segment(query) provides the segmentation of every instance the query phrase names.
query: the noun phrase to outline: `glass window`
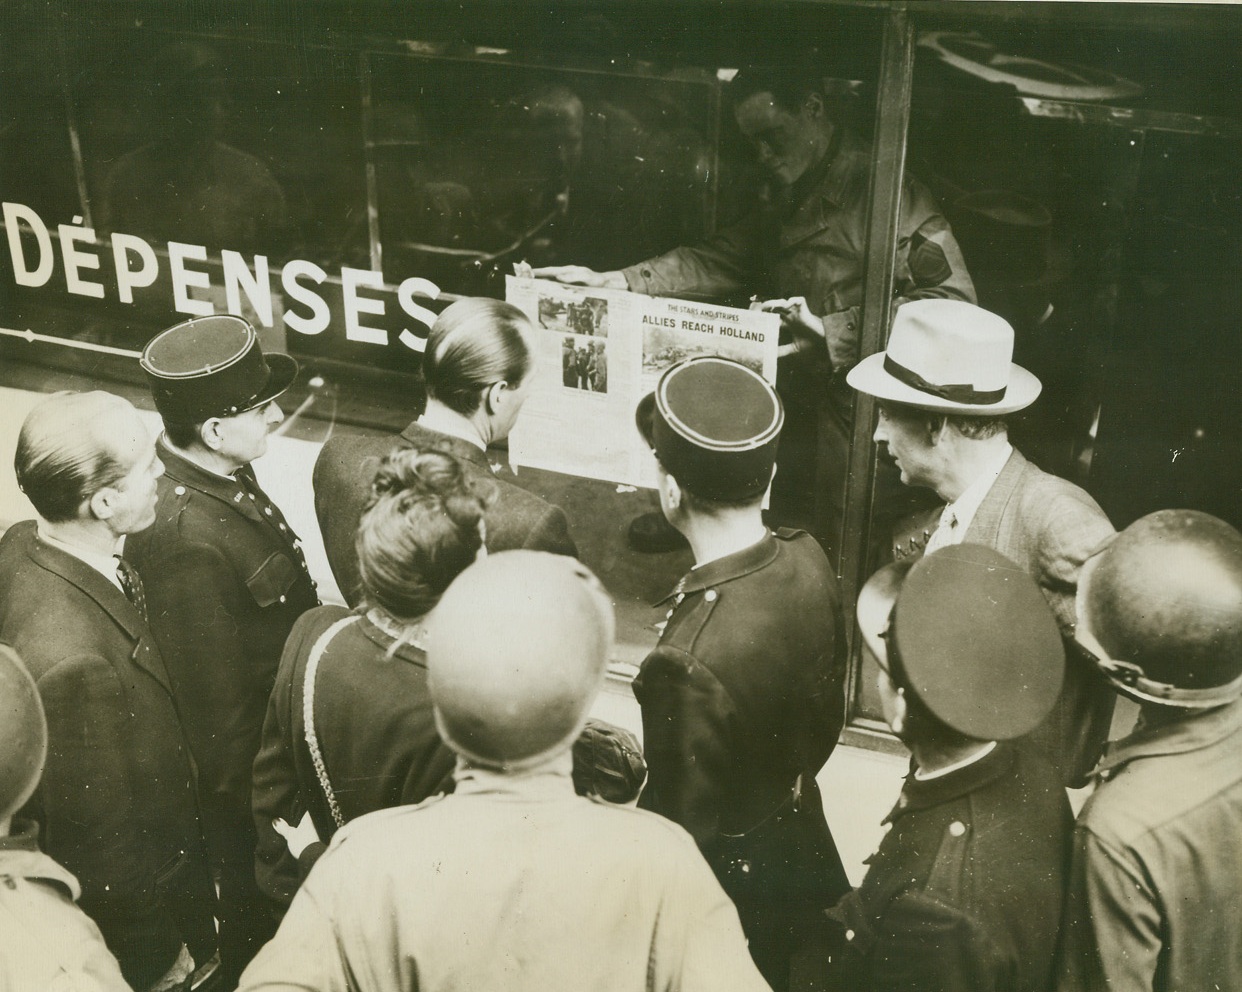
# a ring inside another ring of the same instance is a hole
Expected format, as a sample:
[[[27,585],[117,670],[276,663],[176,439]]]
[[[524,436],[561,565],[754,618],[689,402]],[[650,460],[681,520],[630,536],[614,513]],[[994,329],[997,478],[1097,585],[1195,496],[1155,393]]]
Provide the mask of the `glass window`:
[[[1037,465],[1086,487],[1118,528],[1159,507],[1191,506],[1242,524],[1238,506],[1242,334],[1242,114],[1233,74],[1236,16],[1225,11],[1175,23],[1133,11],[1106,19],[1071,13],[1055,18],[919,18],[906,164],[941,200],[971,273],[981,305],[1006,317],[1016,331],[1015,360],[1042,379],[1040,401],[1009,424],[1012,443]],[[872,568],[926,537],[927,511],[881,522]],[[881,717],[871,670],[856,679],[855,713],[863,722]],[[926,506],[940,502],[924,490]]]

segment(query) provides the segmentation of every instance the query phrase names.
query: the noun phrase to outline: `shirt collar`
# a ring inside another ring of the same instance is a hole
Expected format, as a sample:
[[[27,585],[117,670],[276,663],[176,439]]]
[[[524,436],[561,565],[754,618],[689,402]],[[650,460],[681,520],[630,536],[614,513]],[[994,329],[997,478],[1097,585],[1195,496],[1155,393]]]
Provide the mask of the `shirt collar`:
[[[1187,711],[1185,716],[1175,721],[1154,726],[1144,726],[1141,722],[1130,735],[1110,745],[1095,772],[1096,776],[1108,778],[1125,765],[1139,759],[1173,755],[1204,749],[1242,730],[1242,698],[1231,703],[1205,711]]]
[[[0,851],[20,851],[35,852],[39,851],[38,840],[39,827],[36,821],[14,817],[11,824],[10,833],[6,836],[0,836]]]
[[[455,785],[454,794],[458,796],[471,795],[484,795],[492,798],[516,801],[542,801],[568,798],[576,795],[572,778],[572,750],[567,747],[562,751],[532,768],[516,772],[504,772],[476,765],[459,756],[454,774]]]
[[[917,781],[924,782],[931,781],[951,774],[974,763],[983,759],[997,747],[997,741],[991,741],[969,756],[951,764],[931,771],[920,774],[921,769],[915,768],[912,774]]]
[[[953,501],[945,506],[941,520],[948,520],[955,517],[957,522],[956,535],[964,536],[979,508],[1000,475],[1013,452],[1012,445],[1006,442],[996,454],[995,458],[987,464],[984,471]]]
[[[100,574],[117,588],[124,591],[117,573],[117,558],[120,548],[119,540],[116,553],[107,554],[91,551],[69,544],[57,539],[48,532],[44,521],[40,518],[37,524],[37,536],[45,543],[79,560]]]
[[[486,445],[465,419],[459,415],[435,406],[429,406],[425,412],[418,418],[417,423],[426,429],[450,436],[466,442],[482,451],[486,451]]]

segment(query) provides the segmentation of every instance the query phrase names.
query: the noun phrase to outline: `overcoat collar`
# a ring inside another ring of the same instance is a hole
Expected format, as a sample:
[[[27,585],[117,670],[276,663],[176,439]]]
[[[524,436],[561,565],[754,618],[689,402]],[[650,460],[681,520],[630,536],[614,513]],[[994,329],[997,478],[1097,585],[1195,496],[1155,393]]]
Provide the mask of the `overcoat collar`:
[[[883,822],[891,822],[903,816],[953,801],[971,793],[1009,773],[1015,761],[1015,753],[1012,747],[1002,742],[990,753],[979,760],[944,776],[926,780],[917,780],[912,772],[908,775],[897,804]]]
[[[485,451],[462,439],[426,428],[415,421],[410,423],[401,433],[401,437],[416,447],[423,448],[429,447],[452,455],[461,461],[470,463],[486,471],[489,475],[493,473]]]
[[[73,556],[48,544],[33,534],[27,553],[34,563],[68,582],[96,602],[99,607],[119,625],[137,645],[131,655],[132,660],[171,693],[171,687],[160,656],[151,643],[144,649],[140,642],[145,638],[151,642],[150,630],[136,609],[123,592],[92,568]]]

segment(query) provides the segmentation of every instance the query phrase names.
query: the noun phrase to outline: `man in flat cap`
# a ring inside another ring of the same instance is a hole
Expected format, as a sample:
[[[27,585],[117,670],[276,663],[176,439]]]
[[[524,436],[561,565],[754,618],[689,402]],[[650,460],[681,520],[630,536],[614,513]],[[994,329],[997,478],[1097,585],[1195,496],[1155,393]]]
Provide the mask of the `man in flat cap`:
[[[672,603],[662,637],[633,684],[641,708],[650,781],[639,803],[678,822],[691,833],[737,907],[757,965],[774,989],[786,988],[788,961],[802,921],[833,902],[848,885],[826,821],[815,777],[831,754],[844,721],[845,636],[837,580],[822,550],[808,533],[789,531],[769,532],[760,513],[772,474],[784,413],[775,391],[754,370],[725,359],[705,356],[672,366],[638,407],[636,419],[658,462],[660,503],[670,523],[687,536],[696,564],[664,601]]]
[[[1162,990],[1242,988],[1242,903],[1239,899],[1242,835],[1242,534],[1216,517],[1189,510],[1163,510],[1133,522],[1084,567],[1078,595],[1079,637],[1117,691],[1140,705],[1141,717],[1132,734],[1110,746],[1096,773],[1098,787],[1081,811],[1075,833],[1058,989],[1069,992],[1103,989]]]
[[[285,354],[264,355],[253,327],[237,316],[213,316],[190,320],[159,333],[144,349],[141,362],[165,427],[156,447],[165,466],[154,525],[128,539],[125,554],[144,578],[152,626],[168,666],[199,773],[205,832],[221,888],[221,963],[226,979],[233,982],[275,925],[258,891],[254,874],[254,831],[250,809],[251,770],[260,742],[263,719],[282,649],[296,618],[319,602],[297,539],[279,509],[259,486],[250,463],[266,452],[269,432],[283,419],[277,400],[297,375],[297,362]]]
[[[14,461],[17,480],[39,518],[13,525],[0,540],[0,639],[17,649],[36,681],[48,724],[48,755],[43,777],[23,815],[39,823],[45,852],[71,872],[81,885],[81,907],[96,923],[134,990],[179,988],[198,969],[208,969],[217,943],[213,917],[216,905],[195,795],[193,766],[165,663],[148,626],[141,580],[119,556],[121,538],[149,525],[155,516],[157,479],[163,470],[148,428],[132,405],[118,396],[99,392],[56,394],[33,408],[22,425]]]
[[[506,989],[513,992],[583,989],[759,992],[766,987],[748,956],[736,912],[684,830],[649,813],[575,795],[571,750],[603,681],[613,639],[613,611],[608,596],[588,570],[572,558],[516,549],[487,556],[459,575],[430,616],[426,636],[429,687],[441,736],[458,755],[453,795],[361,816],[340,829],[295,898],[278,932],[244,974],[241,988],[384,992]]]
[[[904,304],[897,311],[887,350],[865,359],[848,374],[849,385],[880,400],[875,440],[886,445],[907,485],[932,489],[945,504],[910,540],[901,539],[896,554],[923,553],[966,541],[992,547],[1029,572],[1046,596],[1070,651],[1062,699],[1032,737],[1069,785],[1081,785],[1101,752],[1109,729],[1115,699],[1092,665],[1072,647],[1075,590],[1082,562],[1114,531],[1102,510],[1083,489],[1037,468],[1009,444],[1006,417],[1031,405],[1041,392],[1038,378],[1012,362],[1014,331],[1002,318],[971,304],[947,300],[921,300]]]
[[[1010,742],[1038,724],[1056,702],[1064,668],[1059,629],[1034,581],[1024,570],[986,546],[963,544],[888,565],[869,580],[859,596],[857,611],[864,647],[879,667],[879,691],[886,721],[912,751],[912,767],[863,882],[828,914],[829,952],[801,975],[800,987],[858,992],[1036,992],[1050,987],[1061,915],[1065,869],[1073,821],[1067,797],[1055,772],[1036,751]]]

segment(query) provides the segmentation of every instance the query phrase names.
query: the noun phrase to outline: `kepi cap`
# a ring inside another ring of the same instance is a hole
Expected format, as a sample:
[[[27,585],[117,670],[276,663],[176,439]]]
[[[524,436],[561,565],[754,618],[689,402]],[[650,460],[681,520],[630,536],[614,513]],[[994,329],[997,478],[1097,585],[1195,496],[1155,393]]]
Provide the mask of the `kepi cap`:
[[[249,322],[233,315],[217,315],[191,319],[164,330],[146,343],[140,362],[148,380],[157,409],[166,422],[195,425],[213,417],[229,417],[259,407],[280,395],[290,386],[298,373],[298,361],[285,354],[264,355],[256,332]]]
[[[981,545],[963,544],[941,548],[911,565],[909,558],[886,566],[869,579],[859,597],[857,611],[861,632],[870,649],[882,661],[887,657],[892,680],[919,700],[938,720],[959,733],[978,740],[1002,740],[1020,737],[1037,727],[1050,712],[1061,691],[1065,667],[1064,647],[1056,620],[1034,578],[1000,553]]]
[[[773,387],[755,371],[733,360],[707,355],[678,363],[663,372],[655,391],[640,400],[635,415],[637,427],[667,472],[694,495],[708,500],[735,501],[762,496],[771,481],[784,414],[782,404]]]

